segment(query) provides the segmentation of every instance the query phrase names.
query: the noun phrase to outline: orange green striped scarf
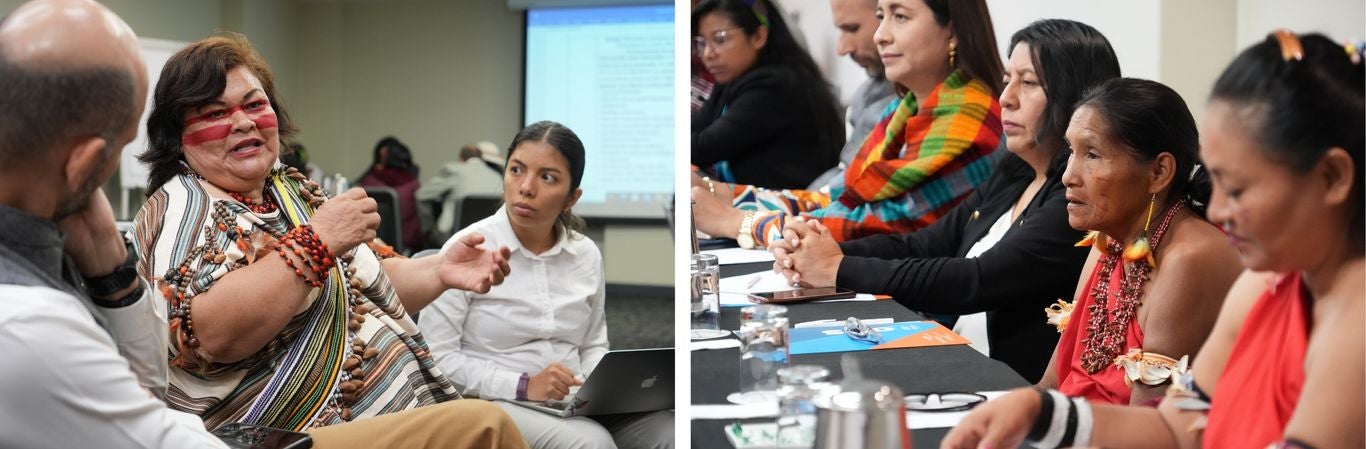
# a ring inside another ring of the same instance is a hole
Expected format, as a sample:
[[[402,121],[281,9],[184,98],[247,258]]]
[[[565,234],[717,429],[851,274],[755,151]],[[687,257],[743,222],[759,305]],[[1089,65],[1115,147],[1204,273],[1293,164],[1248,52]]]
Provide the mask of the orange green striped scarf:
[[[921,103],[910,93],[893,105],[864,142],[858,154],[846,170],[843,182],[834,184],[828,193],[799,190],[780,191],[776,196],[748,186],[737,187],[736,206],[745,209],[771,209],[757,214],[753,233],[754,241],[765,243],[780,238],[780,232],[788,217],[800,213],[821,221],[840,242],[874,234],[911,232],[929,225],[966,197],[989,176],[996,161],[1003,153],[996,152],[1003,142],[999,103],[986,84],[956,70]]]

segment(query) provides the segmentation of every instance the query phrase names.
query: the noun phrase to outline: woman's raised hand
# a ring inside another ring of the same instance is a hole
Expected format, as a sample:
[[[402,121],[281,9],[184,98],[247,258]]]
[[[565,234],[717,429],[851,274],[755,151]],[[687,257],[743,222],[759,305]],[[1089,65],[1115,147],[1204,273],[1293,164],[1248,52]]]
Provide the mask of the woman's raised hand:
[[[309,222],[314,231],[328,248],[338,255],[347,252],[361,244],[373,240],[377,235],[377,230],[381,220],[377,210],[377,203],[366,195],[362,188],[352,188],[330,199],[317,209]]]

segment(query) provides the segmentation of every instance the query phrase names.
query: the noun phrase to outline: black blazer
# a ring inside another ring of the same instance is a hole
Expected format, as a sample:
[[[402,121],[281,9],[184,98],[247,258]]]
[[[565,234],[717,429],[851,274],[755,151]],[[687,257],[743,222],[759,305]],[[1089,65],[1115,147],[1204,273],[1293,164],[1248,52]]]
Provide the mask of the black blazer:
[[[717,85],[705,103],[692,117],[691,162],[705,170],[719,161],[727,161],[736,182],[774,189],[805,189],[819,175],[838,164],[838,158],[845,141],[843,124],[838,111],[821,111],[817,108],[834,108],[819,101],[820,95],[801,91],[793,70],[773,67],[756,67],[727,85]]]
[[[991,177],[969,197],[936,222],[915,233],[891,235],[877,235],[840,244],[845,256],[838,270],[837,285],[859,291],[891,295],[904,306],[920,311],[960,315],[986,311],[990,356],[1009,365],[1030,382],[1039,381],[1060,337],[1055,327],[1046,323],[1044,309],[1059,299],[1070,299],[1089,250],[1073,246],[1085,234],[1069,227],[1064,187],[1060,181],[1066,159],[1064,155],[1054,161],[1044,185],[998,243],[976,258],[964,258],[969,249],[986,234],[991,226],[1012,208],[1034,176],[1031,167],[1011,153],[1000,161]]]

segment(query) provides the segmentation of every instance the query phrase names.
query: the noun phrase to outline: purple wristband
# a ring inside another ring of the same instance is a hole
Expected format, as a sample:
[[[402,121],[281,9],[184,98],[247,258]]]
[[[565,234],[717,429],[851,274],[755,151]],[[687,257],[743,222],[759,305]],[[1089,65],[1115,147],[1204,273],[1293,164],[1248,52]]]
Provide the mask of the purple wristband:
[[[527,390],[529,382],[529,375],[526,373],[522,373],[519,378],[518,384],[516,392],[516,400],[521,401],[527,401]]]

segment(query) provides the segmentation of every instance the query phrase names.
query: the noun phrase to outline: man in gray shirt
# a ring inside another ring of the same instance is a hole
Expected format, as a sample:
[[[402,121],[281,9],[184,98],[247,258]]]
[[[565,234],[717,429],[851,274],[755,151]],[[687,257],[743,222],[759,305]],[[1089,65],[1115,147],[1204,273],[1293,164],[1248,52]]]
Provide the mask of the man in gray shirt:
[[[891,85],[885,78],[884,70],[873,36],[879,25],[876,15],[876,0],[831,0],[832,15],[839,32],[837,48],[840,55],[846,55],[866,70],[869,76],[857,89],[847,115],[852,130],[840,154],[840,164],[830,169],[813,181],[808,190],[820,190],[843,176],[845,167],[854,159],[867,136],[873,130],[890,102],[896,98]]]

